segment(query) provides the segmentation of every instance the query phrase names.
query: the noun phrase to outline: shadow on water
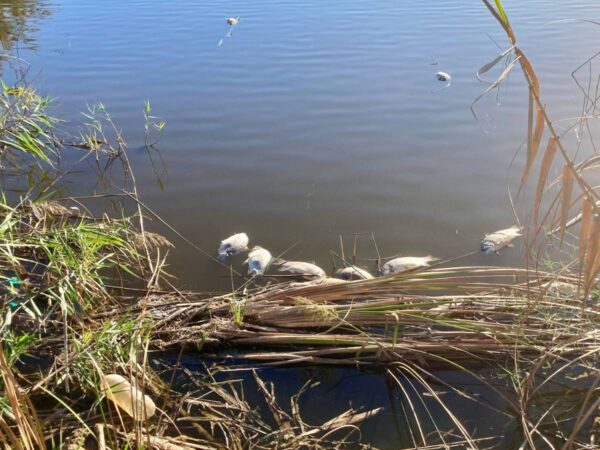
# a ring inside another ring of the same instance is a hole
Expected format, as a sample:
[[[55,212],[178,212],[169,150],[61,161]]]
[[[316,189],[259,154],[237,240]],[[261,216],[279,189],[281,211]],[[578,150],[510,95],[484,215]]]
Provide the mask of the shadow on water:
[[[199,359],[196,355],[184,354],[177,362],[177,355],[168,354],[153,363],[166,380],[173,380],[175,389],[192,394],[199,390],[194,381],[202,380],[228,387],[253,408],[260,417],[275,431],[279,425],[273,417],[270,407],[257,385],[254,371],[265,384],[273,383],[273,395],[279,407],[291,416],[298,412],[306,424],[321,424],[351,408],[361,411],[383,408],[378,414],[361,423],[359,428],[339,430],[334,437],[352,442],[359,440],[375,448],[388,449],[437,448],[438,445],[462,448],[468,446],[447,413],[419,381],[401,372],[375,368],[363,370],[350,367],[322,366],[276,368],[249,363],[239,359]],[[494,448],[511,449],[521,448],[526,439],[521,433],[520,420],[505,399],[516,399],[508,370],[474,368],[473,373],[490,383],[486,387],[463,371],[446,370],[434,371],[427,382],[475,438],[478,448]],[[552,408],[554,419],[568,432],[573,421],[572,412],[577,409],[589,394],[593,380],[580,381],[567,376],[555,381],[535,395],[533,415],[537,416]],[[560,436],[552,437],[553,423],[538,426],[541,432],[549,432],[550,440],[559,446],[562,441]],[[297,411],[294,403],[300,391],[300,395]],[[198,431],[185,427],[193,435]],[[202,388],[207,400],[212,398]],[[175,366],[178,374],[172,379]]]

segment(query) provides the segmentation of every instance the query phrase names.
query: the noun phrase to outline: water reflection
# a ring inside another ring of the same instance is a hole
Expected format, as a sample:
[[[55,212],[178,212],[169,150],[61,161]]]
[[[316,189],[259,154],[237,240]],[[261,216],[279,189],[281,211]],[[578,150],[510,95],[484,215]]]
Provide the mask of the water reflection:
[[[34,0],[13,0],[0,3],[0,43],[5,51],[10,52],[18,48],[22,48],[28,50],[37,50],[37,43],[35,33],[38,30],[37,25],[37,21],[51,15],[51,8],[45,3]]]

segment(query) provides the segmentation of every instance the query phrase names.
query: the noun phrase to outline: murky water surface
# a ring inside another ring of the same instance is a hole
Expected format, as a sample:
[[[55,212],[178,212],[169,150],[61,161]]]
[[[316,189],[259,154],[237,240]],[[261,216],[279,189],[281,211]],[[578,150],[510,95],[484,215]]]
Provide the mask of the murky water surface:
[[[312,260],[329,269],[331,249],[338,249],[340,234],[349,247],[355,233],[373,233],[383,256],[400,253],[451,258],[477,249],[481,234],[513,224],[506,179],[518,180],[524,157],[519,154],[510,174],[509,163],[526,135],[527,91],[520,71],[513,72],[497,96],[494,92],[475,105],[476,120],[469,107],[486,86],[475,79],[475,71],[507,47],[505,36],[480,1],[437,0],[421,2],[389,0],[211,1],[82,1],[10,2],[0,23],[6,47],[30,64],[27,78],[37,87],[57,99],[57,109],[75,131],[86,106],[102,101],[126,136],[143,200],[186,237],[212,254],[221,238],[245,230],[256,243],[294,259]],[[556,119],[578,116],[583,99],[570,73],[598,50],[599,26],[578,22],[549,23],[559,19],[600,18],[600,3],[593,0],[506,0],[505,4],[520,41],[538,71],[548,112]],[[226,270],[170,234],[177,246],[168,268],[185,287],[203,290],[227,289],[231,284]],[[153,113],[167,121],[159,145],[164,165],[153,170],[143,145],[143,101],[150,100]],[[365,374],[366,380],[341,381],[336,392],[344,406],[368,385],[370,400],[388,396],[380,378]],[[463,264],[516,264],[521,257],[517,248],[493,259],[477,254],[461,260]],[[370,432],[379,446],[392,449],[399,435],[382,420]],[[374,251],[369,239],[361,237],[358,256],[372,257]],[[439,70],[452,74],[452,84],[446,89],[433,75]],[[226,37],[228,16],[242,17],[231,37]],[[15,60],[4,64],[4,79],[14,79]],[[586,84],[590,73],[579,73]],[[165,231],[157,222],[153,229]]]

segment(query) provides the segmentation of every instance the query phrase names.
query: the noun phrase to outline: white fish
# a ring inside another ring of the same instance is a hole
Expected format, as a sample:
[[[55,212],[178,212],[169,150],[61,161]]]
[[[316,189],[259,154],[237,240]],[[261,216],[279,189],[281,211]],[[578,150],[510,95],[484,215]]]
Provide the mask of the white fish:
[[[247,233],[239,233],[231,236],[226,239],[221,241],[218,251],[218,260],[223,261],[229,257],[244,251],[248,250],[249,239]]]
[[[235,17],[230,17],[226,19],[228,20],[227,21],[228,25],[233,26],[237,25],[239,22],[240,17],[234,18]]]
[[[402,257],[396,258],[384,264],[382,274],[387,275],[394,273],[400,273],[409,271],[421,268],[429,267],[431,262],[435,261],[439,259],[431,256],[427,256],[423,257]]]
[[[319,267],[314,264],[309,263],[305,262],[293,261],[284,261],[280,266],[278,270],[281,272],[285,272],[302,277],[309,278],[320,278],[326,276],[325,272]]]
[[[521,229],[517,226],[512,226],[512,227],[494,232],[490,234],[485,235],[481,242],[481,250],[487,254],[498,253],[503,248],[512,246],[511,242],[517,237],[521,236]]]
[[[336,271],[335,276],[338,278],[345,280],[373,279],[373,275],[367,271],[358,267],[354,266],[349,266]]]
[[[451,81],[451,77],[448,73],[440,71],[435,74],[435,75],[439,81],[445,82],[447,81]]]
[[[272,260],[272,256],[269,251],[259,246],[254,246],[251,250],[245,262],[248,266],[248,275],[262,275],[269,266]]]

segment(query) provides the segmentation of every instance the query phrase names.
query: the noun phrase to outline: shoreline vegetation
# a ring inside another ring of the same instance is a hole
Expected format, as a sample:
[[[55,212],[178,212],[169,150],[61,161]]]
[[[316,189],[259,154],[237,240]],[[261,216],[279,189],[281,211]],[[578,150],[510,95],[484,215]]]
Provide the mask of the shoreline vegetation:
[[[61,121],[48,114],[50,102],[28,86],[3,86],[0,95],[0,160],[4,193],[0,199],[0,289],[2,293],[0,324],[0,446],[13,449],[225,449],[373,448],[361,436],[360,424],[383,413],[382,408],[353,407],[319,425],[304,421],[300,401],[319,381],[311,380],[289,399],[279,398],[277,386],[262,379],[259,368],[311,366],[351,367],[380,373],[401,393],[412,448],[491,448],[511,442],[514,448],[592,449],[600,447],[600,313],[597,284],[600,267],[600,193],[588,178],[598,156],[576,160],[562,142],[544,107],[537,75],[517,41],[501,2],[482,1],[507,34],[510,49],[479,70],[478,77],[505,60],[505,68],[486,92],[499,85],[515,66],[521,66],[530,89],[527,158],[519,193],[537,171],[535,200],[523,232],[527,256],[526,267],[435,267],[369,279],[327,284],[296,283],[269,277],[252,277],[237,289],[214,296],[179,290],[164,266],[174,243],[147,230],[152,219],[170,227],[140,200],[123,136],[102,105],[89,109],[80,136],[66,136]],[[506,408],[488,407],[519,431],[515,437],[482,435],[445,401],[446,392],[478,404],[483,400],[465,387],[451,385],[437,375],[444,370],[459,371],[475,385],[492,390]],[[194,374],[180,363],[183,353],[190,350],[250,374],[265,406],[259,411],[247,401],[240,381],[219,378],[218,367]],[[93,166],[99,180],[91,195],[71,196],[63,181],[83,163]],[[164,123],[154,117],[146,104],[146,146],[151,152]],[[118,207],[111,213],[93,213],[92,201],[115,197]],[[558,246],[570,260],[545,262],[544,256]],[[583,117],[596,106],[592,95],[588,92]],[[176,355],[171,362],[155,363],[159,354]],[[552,164],[561,166],[559,178],[550,180]],[[433,417],[442,414],[449,427],[438,426]],[[548,145],[539,157],[544,137]]]

